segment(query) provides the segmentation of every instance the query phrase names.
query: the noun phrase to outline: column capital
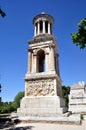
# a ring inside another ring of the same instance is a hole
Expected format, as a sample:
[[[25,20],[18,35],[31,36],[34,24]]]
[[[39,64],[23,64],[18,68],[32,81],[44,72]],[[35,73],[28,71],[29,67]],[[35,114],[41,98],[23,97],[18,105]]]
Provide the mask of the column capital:
[[[32,53],[33,53],[33,49],[32,48],[28,48],[28,51]]]
[[[49,52],[46,52],[45,55],[49,55]]]
[[[55,45],[53,44],[49,44],[49,48],[55,48]]]

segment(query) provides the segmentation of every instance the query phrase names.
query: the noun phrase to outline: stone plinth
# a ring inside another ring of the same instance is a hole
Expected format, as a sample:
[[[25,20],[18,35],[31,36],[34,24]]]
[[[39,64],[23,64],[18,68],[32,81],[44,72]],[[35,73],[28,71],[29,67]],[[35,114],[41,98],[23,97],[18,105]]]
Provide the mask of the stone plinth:
[[[65,112],[66,112],[65,104],[65,100],[61,97],[61,82],[60,78],[56,75],[54,71],[52,72],[44,73],[46,72],[40,73],[30,74],[26,74],[25,79],[25,96],[21,101],[20,107],[17,111],[18,115],[27,116],[46,116],[55,115],[59,113],[60,114],[64,113]],[[60,96],[57,96],[58,95]]]
[[[33,97],[24,97],[21,101],[21,108],[17,108],[19,109],[17,111],[18,115],[25,116],[42,116],[40,117],[45,116],[50,116],[54,115],[52,116],[59,114],[61,114],[65,112],[65,103],[63,99],[57,96],[44,96],[46,97],[42,96],[44,97],[40,96],[42,97],[38,96],[39,97],[35,96],[37,97],[31,96]]]
[[[73,111],[71,112],[74,113],[86,112],[86,84],[83,82],[79,82],[79,83],[72,85],[71,88],[69,98],[69,111]]]

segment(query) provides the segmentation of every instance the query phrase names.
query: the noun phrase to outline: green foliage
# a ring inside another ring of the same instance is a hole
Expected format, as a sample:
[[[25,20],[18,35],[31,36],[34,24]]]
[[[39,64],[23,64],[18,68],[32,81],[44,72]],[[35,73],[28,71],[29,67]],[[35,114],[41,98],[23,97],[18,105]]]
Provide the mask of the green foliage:
[[[13,102],[0,102],[0,114],[13,112],[13,111],[17,110],[17,109],[20,105],[20,101],[24,95],[24,92],[19,92],[15,97]]]
[[[17,109],[20,105],[20,101],[24,96],[24,90],[23,92],[19,92],[15,97],[13,103],[14,109],[17,110]]]
[[[9,113],[13,111],[14,111],[14,106],[13,108],[12,102],[1,102],[0,105],[0,113]]]
[[[78,32],[76,33],[74,33],[70,36],[72,36],[72,39],[73,43],[77,45],[78,47],[79,45],[81,49],[82,49],[86,48],[86,18],[82,19],[78,24]]]
[[[64,99],[65,97],[66,105],[68,108],[68,103],[69,101],[68,96],[70,92],[70,87],[68,86],[63,85],[62,88],[62,95]]]
[[[0,15],[3,17],[7,16],[6,15],[4,11],[0,8]]]

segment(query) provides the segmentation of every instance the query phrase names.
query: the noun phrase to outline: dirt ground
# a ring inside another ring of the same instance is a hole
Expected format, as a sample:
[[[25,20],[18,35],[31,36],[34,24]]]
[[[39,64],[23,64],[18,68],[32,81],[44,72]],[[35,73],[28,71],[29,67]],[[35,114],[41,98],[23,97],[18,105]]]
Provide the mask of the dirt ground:
[[[18,128],[19,127],[25,126],[24,127],[26,126],[27,127],[26,130],[86,130],[86,122],[83,122],[82,125],[78,125],[68,124],[63,124],[49,123],[28,123],[26,124],[22,123],[24,124],[21,123],[15,126]],[[23,129],[22,128],[22,130],[23,130]]]
[[[50,123],[31,123],[33,122],[29,123],[21,123],[15,124],[6,122],[5,124],[1,123],[0,124],[0,130],[86,130],[86,121],[83,121],[81,125],[69,124],[64,124]]]

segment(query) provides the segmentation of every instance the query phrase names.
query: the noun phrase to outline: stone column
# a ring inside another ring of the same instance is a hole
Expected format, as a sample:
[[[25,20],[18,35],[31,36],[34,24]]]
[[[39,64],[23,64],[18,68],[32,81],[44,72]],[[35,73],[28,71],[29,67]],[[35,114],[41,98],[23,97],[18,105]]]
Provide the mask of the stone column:
[[[59,66],[59,58],[58,60],[59,55],[57,53],[56,57],[57,55],[56,59],[57,67],[57,73],[60,78]]]
[[[37,55],[33,54],[33,58],[32,65],[32,73],[36,73],[37,71]]]
[[[40,23],[38,21],[38,36],[40,32]]]
[[[32,55],[32,61],[31,68],[31,72],[34,73],[36,72],[36,57],[33,53]]]
[[[51,71],[55,71],[55,65],[54,52],[54,48],[52,46],[51,48],[50,51],[51,49],[50,54],[50,67],[49,67]]]
[[[36,36],[36,25],[35,23],[34,32],[34,36]]]
[[[33,58],[33,52],[32,55],[32,60],[31,69],[31,73],[33,73],[34,72],[33,67],[33,61],[34,63]]]
[[[50,32],[52,35],[52,24],[50,24]]]
[[[49,71],[49,53],[46,53],[45,58],[45,70],[46,72]]]
[[[43,21],[43,32],[45,35],[45,21]]]
[[[32,72],[31,71],[31,63],[32,61],[31,56],[31,52],[29,50],[28,55],[28,73]]]
[[[51,31],[50,27],[50,23],[48,21],[48,34],[52,33],[51,32],[50,29]]]
[[[58,75],[58,70],[57,59],[57,53],[55,56],[55,70]]]

